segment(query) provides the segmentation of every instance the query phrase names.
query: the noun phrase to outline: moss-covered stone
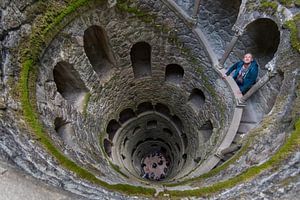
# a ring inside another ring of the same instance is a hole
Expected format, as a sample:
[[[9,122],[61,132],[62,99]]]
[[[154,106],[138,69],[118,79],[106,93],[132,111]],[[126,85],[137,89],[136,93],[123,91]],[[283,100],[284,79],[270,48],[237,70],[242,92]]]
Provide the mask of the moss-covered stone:
[[[279,2],[283,5],[287,7],[291,7],[296,5],[299,6],[300,6],[300,0],[279,0]]]
[[[266,0],[262,0],[259,8],[260,10],[269,14],[273,14],[276,13],[278,7],[278,3],[273,1]]]
[[[292,47],[298,51],[300,54],[300,40],[299,36],[300,20],[300,14],[298,14],[291,20],[287,21],[284,25],[285,27],[289,29],[291,33],[290,34],[290,39]]]
[[[22,68],[20,80],[19,89],[25,119],[33,131],[47,150],[55,157],[62,166],[69,170],[74,172],[80,177],[111,190],[115,190],[130,194],[136,194],[153,195],[155,189],[150,189],[122,184],[110,185],[105,182],[98,179],[91,173],[85,169],[79,166],[74,162],[69,159],[58,150],[47,135],[36,113],[34,93],[35,89],[35,80],[37,72],[37,65],[39,56],[43,49],[62,28],[78,15],[78,10],[92,5],[91,2],[102,2],[100,1],[76,0],[78,1],[69,1],[69,5],[60,5],[54,8],[47,10],[44,15],[38,18],[38,22],[34,26],[32,36],[22,43],[24,48],[21,53]],[[299,140],[300,120],[298,120],[295,131],[282,148],[267,162],[259,166],[251,168],[244,173],[227,181],[218,183],[209,187],[196,190],[164,192],[175,196],[197,196],[206,195],[233,186],[238,183],[249,180],[263,171],[275,166],[282,160],[289,156],[291,152],[299,149]],[[129,7],[126,1],[118,1],[118,9],[132,14],[145,22],[150,23],[154,22],[155,16],[149,15],[133,7]],[[198,178],[203,179],[214,175],[228,166],[230,162],[234,161],[246,150],[247,144],[238,155],[220,167],[203,176]],[[297,23],[294,20],[299,22],[299,18],[293,20],[295,24],[296,25],[286,25],[291,29],[292,33],[296,31],[296,48],[299,52],[299,41],[297,29]],[[265,1],[265,7],[275,9],[275,5],[270,2]],[[180,44],[177,38],[170,37],[170,41]],[[166,31],[166,27],[155,26],[162,31]],[[199,75],[204,74],[199,66],[198,71]],[[182,50],[186,55],[190,52]],[[206,80],[204,75],[203,80]],[[211,93],[215,92],[212,89]],[[86,98],[88,103],[88,98]]]
[[[269,169],[276,169],[287,159],[295,152],[300,150],[300,117],[295,124],[295,130],[291,134],[284,144],[269,160],[258,166],[254,166],[237,176],[222,182],[219,182],[213,185],[207,187],[203,187],[195,190],[175,191],[165,191],[160,193],[160,196],[165,196],[166,193],[172,197],[199,196],[206,196],[213,193],[219,192],[225,189],[230,188],[238,184],[252,179],[256,176]]]
[[[101,0],[73,0],[67,5],[61,5],[58,1],[58,6],[53,5],[54,7],[49,6],[49,9],[45,12],[43,16],[38,17],[36,22],[33,27],[32,33],[29,38],[28,38],[23,41],[21,46],[24,47],[20,53],[22,67],[19,84],[19,89],[23,111],[23,115],[31,129],[40,142],[50,154],[56,158],[60,165],[73,172],[79,177],[101,186],[109,190],[114,190],[129,194],[153,195],[156,190],[124,184],[119,184],[111,185],[95,177],[92,173],[81,167],[61,153],[53,143],[46,133],[41,122],[40,122],[36,111],[35,92],[35,82],[37,75],[37,66],[39,57],[41,52],[58,32],[73,19],[81,13],[80,10],[89,8],[104,2]],[[49,1],[50,4],[56,1]]]

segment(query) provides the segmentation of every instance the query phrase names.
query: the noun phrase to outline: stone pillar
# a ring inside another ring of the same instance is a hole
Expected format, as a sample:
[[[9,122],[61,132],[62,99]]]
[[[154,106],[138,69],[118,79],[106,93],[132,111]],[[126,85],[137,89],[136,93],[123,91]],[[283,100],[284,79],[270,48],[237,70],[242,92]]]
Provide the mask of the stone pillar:
[[[240,30],[238,33],[237,31],[228,45],[227,45],[224,53],[222,57],[219,62],[219,67],[221,70],[224,66],[224,64],[228,57],[234,47],[236,43],[239,38],[240,35],[242,35],[242,33]]]
[[[275,76],[276,73],[274,72],[269,72],[263,76],[256,84],[252,86],[248,92],[239,100],[241,104],[245,104],[246,101],[258,90],[268,82],[271,78]]]
[[[194,6],[193,13],[192,17],[195,18],[197,18],[198,12],[199,14],[200,6],[200,0],[195,0]]]

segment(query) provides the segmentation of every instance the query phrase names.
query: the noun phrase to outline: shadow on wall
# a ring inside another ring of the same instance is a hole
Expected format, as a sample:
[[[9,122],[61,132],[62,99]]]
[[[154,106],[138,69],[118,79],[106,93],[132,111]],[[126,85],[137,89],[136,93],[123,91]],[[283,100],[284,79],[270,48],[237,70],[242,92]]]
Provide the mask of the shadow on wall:
[[[148,43],[144,42],[139,42],[135,44],[134,44],[132,48],[130,53],[133,70],[134,76],[135,78],[139,78],[147,76],[151,76],[152,72],[151,71],[151,47]]]
[[[205,96],[203,92],[199,89],[195,88],[196,89],[193,89],[188,100],[188,104],[194,109],[196,113],[200,112],[200,110],[203,106],[205,103]]]
[[[57,90],[61,95],[64,99],[68,101],[68,103],[76,107],[78,111],[82,109],[82,108],[85,95],[88,91],[88,90],[85,86],[84,82],[81,79],[79,74],[74,68],[71,64],[64,61],[57,63],[53,71],[53,75],[57,88]]]
[[[114,135],[115,135],[117,131],[121,126],[115,119],[111,119],[113,120],[110,120],[107,126],[106,131],[108,135],[110,141],[113,141]]]
[[[94,25],[85,30],[84,35],[84,49],[87,56],[92,66],[94,71],[97,73],[100,78],[103,78],[109,74],[113,67],[114,60],[113,55],[110,49],[108,40],[107,35],[104,29],[98,26]]]
[[[204,141],[204,143],[208,141],[211,137],[213,132],[213,126],[210,120],[207,121],[202,125],[200,129],[200,133],[202,134]]]
[[[167,65],[165,74],[165,78],[166,82],[172,83],[176,85],[180,85],[182,81],[184,75],[184,71],[183,69],[180,65],[174,64],[171,64]]]
[[[57,136],[59,136],[62,141],[63,141],[64,145],[68,146],[68,148],[72,148],[74,150],[78,149],[78,144],[77,146],[75,132],[70,122],[68,122],[62,118],[60,117],[56,117],[54,121],[55,130],[57,134]]]

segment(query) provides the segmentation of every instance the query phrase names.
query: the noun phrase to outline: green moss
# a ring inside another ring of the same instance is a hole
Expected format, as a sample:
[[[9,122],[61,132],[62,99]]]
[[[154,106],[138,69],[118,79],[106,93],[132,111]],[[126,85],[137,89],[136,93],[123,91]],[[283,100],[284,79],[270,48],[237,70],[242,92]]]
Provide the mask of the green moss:
[[[270,14],[274,14],[277,10],[278,6],[277,2],[266,0],[262,0],[260,4],[259,10],[260,8],[260,10]]]
[[[111,167],[117,172],[126,178],[130,178],[128,176],[121,171],[119,166],[114,164],[110,162]]]
[[[110,185],[98,179],[91,173],[66,157],[54,146],[51,140],[43,130],[43,126],[38,119],[35,109],[35,103],[30,100],[32,94],[28,91],[36,91],[31,87],[34,87],[34,79],[37,69],[36,65],[41,50],[52,40],[53,36],[70,21],[67,17],[73,18],[78,15],[80,7],[85,6],[90,6],[89,2],[101,2],[99,1],[78,0],[76,1],[70,1],[71,3],[66,8],[62,7],[57,8],[57,7],[48,10],[37,25],[34,27],[33,32],[27,43],[22,44],[26,48],[22,48],[22,68],[19,87],[20,87],[22,105],[25,119],[30,126],[37,137],[44,146],[58,161],[62,166],[69,170],[74,172],[77,176],[104,187],[108,189],[115,190],[130,194],[136,194],[153,195],[156,190],[146,188],[130,186],[131,185],[122,184]],[[174,196],[181,196],[186,194],[190,196],[197,196],[207,194],[231,187],[240,182],[248,180],[261,172],[279,163],[279,160],[283,159],[288,156],[295,146],[294,144],[296,140],[299,148],[299,136],[295,140],[287,142],[280,151],[276,154],[267,162],[259,166],[251,168],[244,173],[236,177],[226,181],[215,184],[215,185],[197,190],[181,191],[169,191]],[[154,22],[155,16],[149,15],[133,7],[130,7],[124,3],[129,1],[118,1],[118,9],[128,12],[141,19],[142,21],[150,23]],[[228,166],[231,162],[227,162],[219,168],[201,177],[202,179],[213,175],[217,173]],[[185,51],[177,38],[170,37],[170,41],[177,44],[182,49],[183,53],[188,54],[190,51]],[[156,26],[156,28],[163,32],[168,32],[168,28],[161,26]],[[299,135],[299,119],[296,131]],[[230,161],[232,162],[240,156],[237,156]],[[242,154],[244,150],[241,150],[239,154]],[[295,133],[291,134],[294,138]],[[199,74],[203,74],[201,71]]]
[[[22,46],[24,47],[20,53],[21,57],[22,66],[19,84],[19,89],[24,118],[40,142],[50,154],[52,154],[63,167],[75,173],[79,177],[87,180],[92,183],[97,184],[107,189],[119,191],[128,194],[132,194],[153,195],[156,191],[152,189],[140,187],[137,187],[125,184],[119,184],[111,185],[97,178],[91,173],[85,169],[79,166],[74,162],[69,159],[58,150],[45,132],[42,124],[39,120],[35,107],[36,105],[34,96],[35,92],[35,80],[37,76],[37,64],[41,50],[52,40],[53,36],[71,20],[80,13],[79,10],[83,6],[91,6],[90,2],[100,2],[102,1],[74,0],[66,7],[60,6],[50,7],[41,18],[37,18],[37,22],[33,28],[31,36],[22,42]],[[70,16],[70,19],[66,18]]]
[[[88,105],[91,95],[91,93],[89,92],[85,94],[83,105],[83,114],[85,117],[87,113],[87,109]]]
[[[249,147],[252,142],[253,138],[254,137],[251,137],[247,139],[247,141],[237,153],[221,165],[206,173],[198,177],[197,177],[190,179],[184,180],[184,181],[172,184],[166,184],[166,186],[169,186],[172,187],[187,184],[189,184],[202,181],[205,179],[213,176],[216,175],[227,168],[232,164],[238,160],[246,151]]]
[[[187,196],[206,196],[210,194],[218,192],[225,189],[230,188],[238,184],[252,179],[264,171],[270,169],[277,169],[281,163],[294,153],[295,151],[299,151],[300,147],[300,117],[295,124],[295,129],[287,140],[284,144],[269,160],[262,164],[257,166],[252,167],[247,170],[241,174],[228,180],[221,182],[215,184],[207,187],[200,188],[195,190],[175,191],[166,191],[159,194],[160,196],[164,196],[164,194],[168,194],[172,196],[180,197]]]
[[[295,5],[299,6],[300,4],[300,0],[279,0],[279,2],[283,5],[287,7],[291,7]]]
[[[283,5],[287,6],[291,6],[294,0],[279,0],[279,2]]]
[[[120,11],[132,14],[133,16],[138,18],[142,21],[146,23],[150,23],[155,21],[156,17],[155,15],[151,15],[147,13],[140,10],[134,6],[130,6],[130,5],[135,2],[131,0],[118,0],[116,6]]]
[[[289,29],[290,29],[290,39],[292,47],[298,51],[300,54],[300,40],[299,35],[300,19],[300,14],[298,14],[291,20],[287,21],[284,25],[286,27]]]

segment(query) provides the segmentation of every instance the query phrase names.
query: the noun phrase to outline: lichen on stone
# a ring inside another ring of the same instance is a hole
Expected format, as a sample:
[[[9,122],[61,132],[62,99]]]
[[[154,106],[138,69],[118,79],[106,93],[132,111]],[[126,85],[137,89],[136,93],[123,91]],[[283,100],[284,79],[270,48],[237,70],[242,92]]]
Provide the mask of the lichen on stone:
[[[300,20],[300,14],[299,14],[295,16],[294,17],[293,19],[286,22],[285,22],[284,26],[288,28],[290,31],[290,39],[292,47],[298,51],[300,54],[300,40],[299,36]]]

